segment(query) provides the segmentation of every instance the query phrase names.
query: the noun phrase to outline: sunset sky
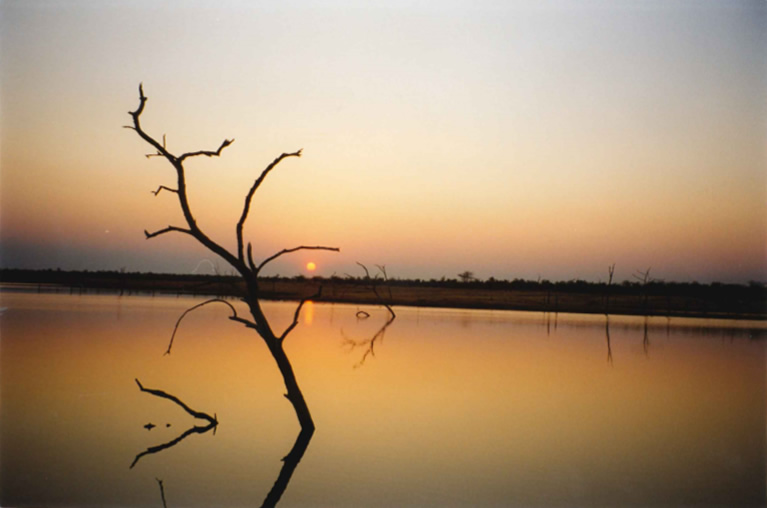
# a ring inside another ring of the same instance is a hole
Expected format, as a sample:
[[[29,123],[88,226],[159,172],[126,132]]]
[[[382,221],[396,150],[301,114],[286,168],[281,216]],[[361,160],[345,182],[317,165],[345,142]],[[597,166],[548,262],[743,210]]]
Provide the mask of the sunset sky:
[[[143,157],[152,150],[125,126],[138,103],[139,81],[149,99],[141,123],[173,153],[216,149],[225,137],[237,140],[218,158],[196,158],[187,163],[189,198],[200,227],[225,247],[236,248],[235,226],[250,184],[278,154],[304,148],[303,157],[284,160],[257,193],[245,231],[259,259],[298,244],[340,246],[341,253],[298,253],[275,262],[268,274],[307,274],[306,263],[314,260],[319,275],[361,274],[355,263],[385,264],[390,277],[439,278],[471,269],[478,277],[604,280],[612,262],[619,281],[651,266],[653,278],[682,281],[767,281],[767,3],[762,0],[531,1],[223,1],[207,2],[4,0],[0,4],[0,205],[0,266],[7,268],[120,269],[131,271],[228,273],[230,268],[187,236],[168,234],[146,241],[143,231],[184,225],[174,194],[150,194],[160,185],[176,186],[173,168],[162,159]]]

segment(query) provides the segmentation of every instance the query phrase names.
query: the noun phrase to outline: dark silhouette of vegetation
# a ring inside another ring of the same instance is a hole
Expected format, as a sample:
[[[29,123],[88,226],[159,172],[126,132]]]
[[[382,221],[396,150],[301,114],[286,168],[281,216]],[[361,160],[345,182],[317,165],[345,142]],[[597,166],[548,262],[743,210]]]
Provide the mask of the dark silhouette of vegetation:
[[[474,273],[471,271],[465,271],[457,275],[459,279],[460,279],[462,283],[467,283],[471,282],[476,279],[475,278]]]
[[[617,283],[614,278],[608,287],[607,282],[530,280],[519,279],[505,280],[492,278],[464,283],[456,279],[404,279],[390,278],[385,282],[392,295],[391,305],[402,306],[444,307],[546,311],[555,303],[558,312],[605,313],[605,295],[609,292],[609,313],[615,315],[645,315],[734,318],[767,319],[767,285],[753,280],[749,284],[681,282],[651,280],[645,285],[633,279]],[[81,271],[0,269],[0,281],[7,283],[25,283],[40,291],[49,290],[82,293],[92,290],[130,294],[136,292],[147,294],[165,293],[203,295],[221,298],[246,296],[246,286],[241,276],[220,275],[137,273],[118,271]],[[365,284],[364,277],[348,275],[344,277],[259,277],[260,299],[299,301],[323,287],[323,293],[316,301],[359,304],[364,303],[377,304],[378,300]],[[383,283],[378,276],[377,284]]]
[[[251,242],[245,242],[243,228],[248,217],[253,197],[269,173],[286,158],[301,157],[302,150],[279,155],[258,176],[245,196],[243,208],[235,228],[237,248],[235,252],[231,252],[207,235],[199,226],[194,216],[187,194],[187,184],[184,164],[186,160],[199,156],[219,157],[224,149],[233,143],[234,139],[225,139],[216,150],[199,150],[176,155],[167,148],[164,134],[162,144],[143,130],[140,120],[148,99],[144,94],[143,86],[139,84],[139,104],[136,110],[129,113],[133,124],[124,127],[135,131],[139,137],[151,146],[156,152],[147,154],[147,158],[156,157],[164,158],[176,172],[176,188],[160,185],[154,193],[157,197],[161,191],[176,195],[185,221],[183,226],[170,225],[152,232],[144,231],[147,240],[171,232],[190,236],[229,264],[242,279],[243,300],[248,306],[252,320],[239,317],[231,304],[219,299],[215,299],[196,306],[187,312],[208,303],[226,303],[233,312],[232,319],[256,331],[268,348],[280,371],[287,391],[285,396],[292,404],[302,429],[311,432],[315,427],[309,410],[283,346],[285,338],[296,325],[298,313],[302,304],[297,308],[295,321],[281,334],[274,332],[260,306],[261,291],[259,281],[259,274],[265,265],[283,255],[302,250],[318,250],[339,251],[336,247],[302,245],[297,247],[283,249],[257,264],[254,260]],[[170,354],[171,344],[166,352]]]

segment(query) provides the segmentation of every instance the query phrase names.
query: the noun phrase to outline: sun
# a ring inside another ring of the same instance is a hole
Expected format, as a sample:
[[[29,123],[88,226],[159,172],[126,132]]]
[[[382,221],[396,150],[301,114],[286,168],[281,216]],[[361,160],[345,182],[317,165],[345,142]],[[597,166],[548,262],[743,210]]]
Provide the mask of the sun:
[[[312,271],[316,270],[316,264],[313,262],[311,261],[306,264],[306,269],[311,272]]]

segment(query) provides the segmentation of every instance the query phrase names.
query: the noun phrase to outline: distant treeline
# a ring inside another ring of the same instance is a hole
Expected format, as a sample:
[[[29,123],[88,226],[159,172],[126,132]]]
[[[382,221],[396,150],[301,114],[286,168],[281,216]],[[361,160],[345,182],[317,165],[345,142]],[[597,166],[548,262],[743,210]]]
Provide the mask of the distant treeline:
[[[374,284],[386,284],[393,287],[412,286],[461,289],[549,291],[563,293],[635,295],[640,293],[661,296],[725,297],[730,298],[767,301],[767,283],[752,281],[747,284],[682,282],[652,281],[645,283],[626,280],[620,283],[590,282],[582,280],[559,281],[514,279],[508,280],[491,277],[485,280],[464,281],[443,277],[439,279],[406,279],[390,278],[384,281],[380,274],[370,278]],[[113,289],[119,289],[119,283],[131,281],[147,283],[156,282],[195,285],[208,285],[212,284],[237,285],[242,281],[238,275],[184,274],[114,271],[68,271],[57,269],[32,270],[1,268],[0,273],[0,282],[57,284],[74,287],[106,284]],[[366,280],[363,276],[327,277],[298,275],[293,277],[260,277],[265,282],[282,280],[328,282],[357,285]]]
[[[539,310],[547,312],[573,312],[679,316],[705,316],[767,318],[767,288],[764,283],[736,284],[713,283],[709,284],[656,281],[640,282],[628,281],[610,284],[577,280],[553,282],[546,280],[503,280],[492,278],[486,280],[430,279],[385,279],[380,274],[370,279],[361,276],[329,277],[261,277],[261,296],[266,299],[295,300],[317,293],[318,286],[323,286],[322,296],[317,300],[352,303],[374,303],[379,300],[371,286],[386,286],[387,303],[401,305],[528,310]],[[217,275],[145,273],[118,271],[79,271],[0,269],[0,282],[34,284],[42,291],[47,284],[73,292],[86,292],[91,289],[124,293],[163,293],[243,297],[245,293],[242,278],[232,275]]]

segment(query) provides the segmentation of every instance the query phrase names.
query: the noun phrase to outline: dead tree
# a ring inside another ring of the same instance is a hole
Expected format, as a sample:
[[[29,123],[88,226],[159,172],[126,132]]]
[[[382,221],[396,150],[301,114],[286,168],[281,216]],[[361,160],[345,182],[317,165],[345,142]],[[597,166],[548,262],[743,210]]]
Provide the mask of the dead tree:
[[[474,273],[471,271],[465,271],[456,275],[461,279],[461,282],[466,283],[468,283],[474,281],[475,279]]]
[[[643,313],[646,317],[648,314],[648,305],[649,301],[648,288],[648,284],[655,281],[650,276],[651,267],[647,267],[649,268],[643,272],[638,270],[633,274],[633,278],[637,280],[640,284],[640,296]]]
[[[177,182],[175,188],[161,185],[153,193],[158,196],[161,191],[176,194],[187,225],[181,226],[171,225],[153,232],[144,231],[146,238],[150,239],[168,233],[177,233],[190,236],[223,259],[241,276],[245,283],[246,295],[243,300],[247,305],[253,320],[239,317],[234,307],[226,301],[218,299],[210,300],[193,308],[198,308],[208,303],[223,303],[229,306],[232,313],[230,318],[256,331],[263,340],[275,361],[284,381],[286,392],[285,396],[293,406],[302,429],[311,433],[314,429],[313,420],[283,346],[285,339],[298,323],[300,311],[304,303],[312,297],[305,298],[297,307],[292,323],[281,333],[274,331],[263,312],[259,302],[259,274],[265,265],[283,255],[302,250],[318,250],[339,251],[339,248],[322,246],[301,246],[284,249],[258,263],[254,262],[251,242],[245,242],[243,231],[254,195],[269,173],[283,160],[290,157],[300,157],[302,150],[282,154],[272,161],[258,176],[245,197],[243,208],[235,229],[237,248],[236,252],[231,252],[210,237],[199,227],[193,214],[187,194],[187,185],[184,164],[188,159],[201,156],[218,157],[222,151],[233,143],[234,139],[225,139],[216,150],[201,150],[174,155],[166,146],[164,134],[162,144],[143,130],[139,121],[148,100],[139,84],[139,104],[136,110],[129,112],[133,124],[125,127],[133,130],[156,151],[146,157],[161,157],[167,160],[176,172]],[[167,353],[171,352],[170,342]]]
[[[376,280],[379,277],[371,278],[369,270],[363,263],[356,262],[364,270],[365,274],[364,281],[368,283],[368,287],[374,294],[379,304],[385,307],[389,313],[389,317],[382,327],[369,339],[360,341],[347,337],[341,332],[344,337],[343,344],[349,347],[350,351],[359,347],[365,350],[360,360],[353,368],[361,367],[369,356],[375,357],[375,346],[377,341],[383,341],[384,336],[387,329],[395,319],[396,315],[391,305],[393,301],[391,288],[388,284],[388,278],[385,265],[375,265],[381,273],[388,292],[388,300],[383,297],[377,289]],[[359,319],[365,319],[370,317],[370,314],[364,311],[358,311],[355,316]]]
[[[608,272],[609,276],[608,281],[606,286],[605,305],[605,315],[609,317],[610,305],[610,287],[612,283],[614,275],[615,267],[615,263],[611,264],[613,265],[608,266]]]

